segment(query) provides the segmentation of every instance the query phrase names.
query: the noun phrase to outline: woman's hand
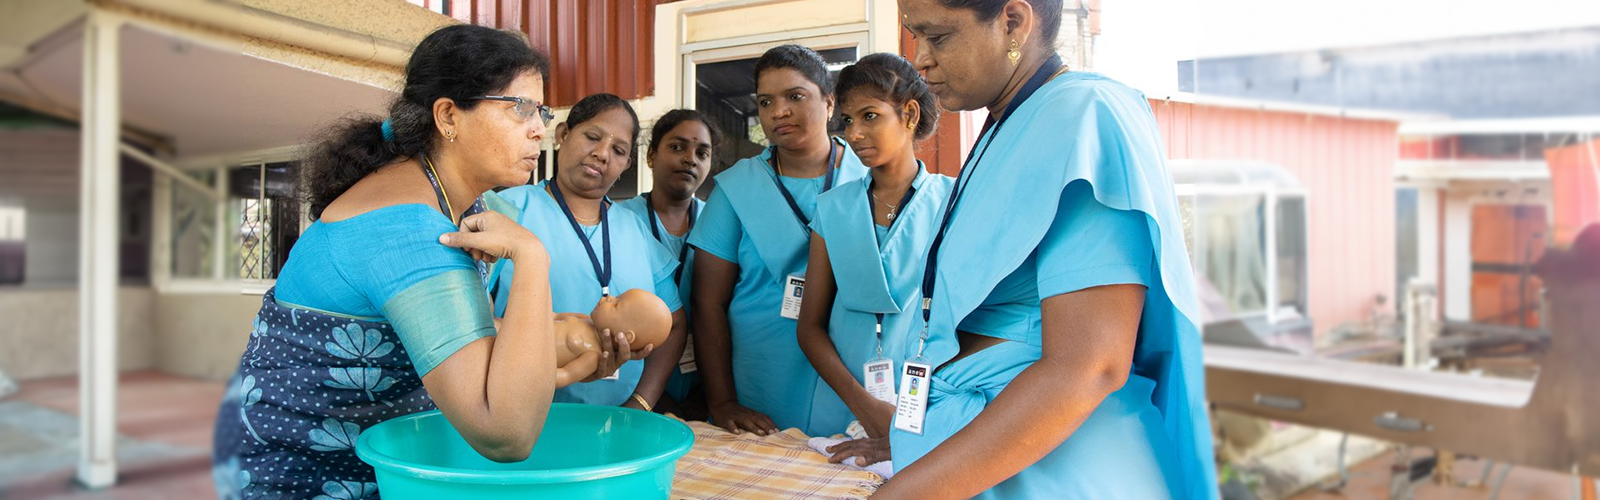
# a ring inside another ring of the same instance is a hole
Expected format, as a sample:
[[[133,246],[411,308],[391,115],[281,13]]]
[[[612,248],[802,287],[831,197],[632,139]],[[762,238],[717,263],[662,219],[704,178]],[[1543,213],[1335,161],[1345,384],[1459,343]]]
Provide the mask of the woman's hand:
[[[731,401],[713,405],[709,408],[713,423],[735,434],[748,430],[762,437],[779,431],[769,416],[743,406],[736,402]]]
[[[892,421],[896,409],[894,405],[875,398],[871,398],[866,409],[858,414],[858,420],[865,430],[870,438],[887,438],[892,426]]]
[[[889,438],[884,437],[857,439],[843,442],[826,448],[828,452],[832,454],[828,460],[832,463],[842,463],[849,458],[856,458],[849,464],[862,467],[891,459]]]
[[[548,266],[548,256],[540,240],[528,230],[499,212],[487,211],[464,218],[461,222],[459,231],[442,234],[438,240],[444,245],[468,251],[473,258],[491,264],[502,258],[521,263],[542,262]]]
[[[581,381],[590,382],[603,379],[615,374],[619,368],[632,359],[641,359],[647,356],[653,351],[654,345],[650,343],[640,350],[633,351],[628,341],[629,334],[625,332],[613,332],[608,329],[602,329],[598,336],[600,341],[600,355],[598,365],[592,374]]]

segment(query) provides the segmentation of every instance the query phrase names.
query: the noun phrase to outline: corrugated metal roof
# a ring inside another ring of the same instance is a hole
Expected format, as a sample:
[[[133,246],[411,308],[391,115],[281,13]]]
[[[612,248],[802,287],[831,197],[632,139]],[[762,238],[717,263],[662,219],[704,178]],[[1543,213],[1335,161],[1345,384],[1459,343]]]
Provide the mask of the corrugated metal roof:
[[[583,97],[594,93],[609,92],[630,100],[654,95],[654,13],[656,5],[669,2],[662,0],[458,0],[451,3],[449,14],[459,20],[485,26],[518,31],[527,34],[532,45],[547,52],[551,58],[553,78],[547,82],[547,99],[552,106],[570,106]]]

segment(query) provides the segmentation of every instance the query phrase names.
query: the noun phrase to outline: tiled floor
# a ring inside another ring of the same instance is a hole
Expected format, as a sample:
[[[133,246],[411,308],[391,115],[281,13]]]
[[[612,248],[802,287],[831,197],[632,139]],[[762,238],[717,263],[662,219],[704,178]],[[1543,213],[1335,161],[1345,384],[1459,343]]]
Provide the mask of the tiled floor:
[[[210,475],[210,452],[212,421],[224,390],[222,383],[195,380],[156,372],[125,373],[119,386],[118,431],[134,441],[166,445],[182,453],[168,453],[157,459],[122,461],[119,485],[104,491],[83,491],[72,484],[72,465],[0,486],[0,499],[98,500],[103,499],[207,499],[215,496]],[[1568,499],[1573,488],[1570,475],[1517,467],[1508,474],[1501,500]],[[1386,499],[1392,456],[1383,456],[1353,467],[1351,481],[1340,493],[1306,492],[1292,500]],[[50,410],[76,415],[79,403],[76,378],[71,377],[24,382],[20,393],[4,401],[22,401]],[[1488,489],[1438,486],[1430,483],[1418,487],[1415,500],[1456,499],[1487,499]],[[1458,478],[1477,479],[1483,462],[1463,460],[1455,467]]]
[[[132,372],[122,375],[118,395],[118,431],[129,439],[139,442],[161,444],[166,452],[155,458],[121,461],[119,482],[116,487],[102,491],[85,491],[72,484],[72,465],[0,486],[0,498],[65,500],[92,499],[205,499],[216,497],[210,476],[210,458],[212,423],[224,390],[223,383],[203,381],[154,372]],[[75,376],[23,382],[19,393],[4,401],[22,401],[46,409],[76,416],[79,407],[77,381]]]

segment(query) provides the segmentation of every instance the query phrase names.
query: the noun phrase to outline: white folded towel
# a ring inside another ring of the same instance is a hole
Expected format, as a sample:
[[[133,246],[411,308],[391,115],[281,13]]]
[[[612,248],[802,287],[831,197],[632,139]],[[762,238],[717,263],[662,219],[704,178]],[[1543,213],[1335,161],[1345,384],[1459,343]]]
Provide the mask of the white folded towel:
[[[857,462],[862,459],[859,457],[854,457],[845,460],[841,463],[877,474],[887,480],[894,475],[892,461],[886,460],[865,466],[858,465]],[[813,437],[808,440],[808,446],[825,456],[831,458],[832,454],[827,451],[828,447],[850,440],[845,438]]]

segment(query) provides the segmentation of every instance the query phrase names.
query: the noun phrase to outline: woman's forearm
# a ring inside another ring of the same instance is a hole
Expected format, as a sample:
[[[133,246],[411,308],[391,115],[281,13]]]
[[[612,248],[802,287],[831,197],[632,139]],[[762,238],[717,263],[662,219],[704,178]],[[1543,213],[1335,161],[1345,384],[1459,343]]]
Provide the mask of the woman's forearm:
[[[960,499],[975,496],[1026,469],[1066,441],[1101,403],[1127,379],[1125,371],[1120,377],[1098,368],[1041,359],[1022,372],[970,423],[880,488],[872,498]],[[970,457],[986,457],[980,461]]]
[[[824,328],[813,324],[804,324],[798,330],[798,340],[800,348],[820,376],[841,398],[854,415],[862,415],[869,410],[868,403],[875,400],[852,375],[849,367],[845,365]]]
[[[728,312],[737,275],[737,266],[721,259],[712,254],[696,249],[695,282],[692,299],[692,309],[696,327],[694,347],[696,362],[700,371],[708,405],[715,406],[719,404],[737,401],[731,363],[731,337]]]
[[[552,333],[554,329],[546,265],[517,265],[508,297],[506,315],[498,326],[496,335],[480,339],[464,347],[423,378],[430,395],[470,445],[487,459],[505,462],[522,460],[527,456],[543,427],[554,392],[556,368]]]
[[[552,337],[554,329],[551,296],[547,266],[535,265],[516,266],[502,329],[497,338],[490,360],[486,392],[488,396],[488,410],[493,413],[508,412],[504,421],[525,425],[536,417],[541,422],[554,393],[555,352]]]

